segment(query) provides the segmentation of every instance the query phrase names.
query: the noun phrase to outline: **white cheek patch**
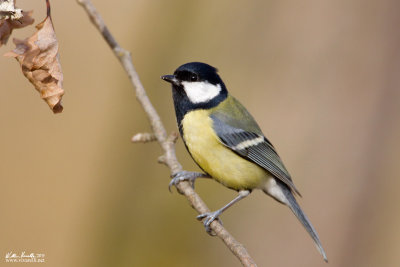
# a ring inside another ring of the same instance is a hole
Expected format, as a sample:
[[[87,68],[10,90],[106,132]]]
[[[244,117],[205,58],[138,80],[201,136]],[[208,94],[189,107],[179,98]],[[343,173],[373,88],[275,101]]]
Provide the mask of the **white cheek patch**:
[[[214,85],[210,83],[206,82],[182,82],[183,87],[189,99],[192,103],[199,103],[206,102],[212,99],[217,96],[220,92],[221,90],[221,86],[220,84]]]

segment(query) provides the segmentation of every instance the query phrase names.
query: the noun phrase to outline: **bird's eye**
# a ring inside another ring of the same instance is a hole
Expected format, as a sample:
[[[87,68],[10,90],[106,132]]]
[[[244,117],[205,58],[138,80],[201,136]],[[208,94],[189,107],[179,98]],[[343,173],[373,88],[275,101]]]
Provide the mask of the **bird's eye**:
[[[190,81],[193,81],[191,82],[196,81],[198,80],[198,79],[197,75],[193,74],[190,76]]]

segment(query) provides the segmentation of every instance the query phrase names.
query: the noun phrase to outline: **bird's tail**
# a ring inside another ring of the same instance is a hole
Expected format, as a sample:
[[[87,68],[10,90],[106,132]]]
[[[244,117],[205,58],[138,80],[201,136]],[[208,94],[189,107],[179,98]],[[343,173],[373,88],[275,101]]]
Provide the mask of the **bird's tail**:
[[[288,187],[286,186],[281,186],[281,188],[283,192],[287,199],[287,203],[286,203],[298,219],[302,224],[309,234],[313,240],[318,250],[323,257],[325,262],[328,262],[328,260],[325,252],[322,246],[317,233],[311,223],[301,209],[292,193]]]

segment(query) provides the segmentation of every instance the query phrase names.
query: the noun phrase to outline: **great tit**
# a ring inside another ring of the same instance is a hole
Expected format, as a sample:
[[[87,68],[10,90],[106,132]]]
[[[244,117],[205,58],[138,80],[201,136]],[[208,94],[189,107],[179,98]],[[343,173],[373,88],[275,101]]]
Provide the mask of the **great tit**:
[[[211,234],[210,224],[221,215],[224,211],[235,203],[249,195],[253,189],[260,189],[278,201],[288,206],[307,230],[325,261],[327,261],[327,257],[316,232],[314,228],[299,206],[294,195],[301,195],[292,181],[291,177],[270,141],[265,137],[257,123],[241,103],[228,93],[226,86],[217,73],[217,69],[207,64],[199,62],[191,62],[178,67],[172,75],[167,75],[160,77],[165,81],[171,83],[176,116],[180,134],[188,151],[193,159],[205,173],[179,172],[171,181],[170,186],[185,180],[190,181],[194,186],[194,180],[199,177],[210,177],[227,187],[239,192],[238,196],[222,208],[216,211],[199,215],[197,218],[203,222],[207,232]]]

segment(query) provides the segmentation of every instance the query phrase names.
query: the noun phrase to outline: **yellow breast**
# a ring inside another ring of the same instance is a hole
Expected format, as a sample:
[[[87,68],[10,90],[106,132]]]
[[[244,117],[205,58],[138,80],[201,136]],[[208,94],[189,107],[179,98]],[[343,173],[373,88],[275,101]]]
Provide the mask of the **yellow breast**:
[[[257,165],[241,157],[227,147],[223,145],[215,133],[212,128],[212,120],[209,116],[209,110],[195,110],[186,114],[181,122],[183,131],[183,137],[187,147],[193,158],[199,166],[216,180],[228,187],[236,190],[260,188],[270,176],[266,171]]]

